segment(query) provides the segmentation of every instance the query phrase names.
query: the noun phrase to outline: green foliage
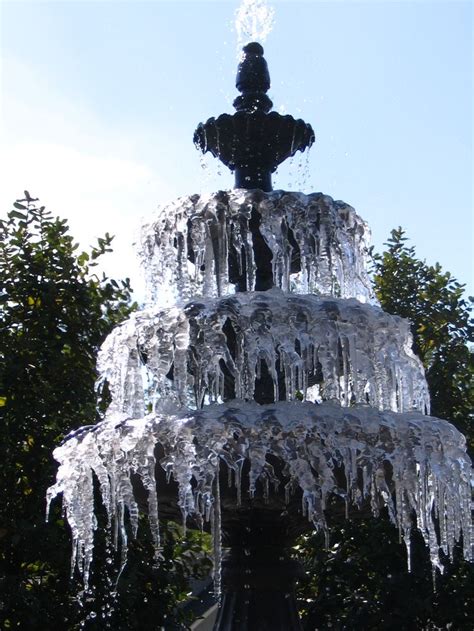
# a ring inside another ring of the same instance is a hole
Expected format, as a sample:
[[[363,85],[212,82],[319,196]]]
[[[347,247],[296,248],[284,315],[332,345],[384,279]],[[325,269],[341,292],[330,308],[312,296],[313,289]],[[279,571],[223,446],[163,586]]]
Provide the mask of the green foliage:
[[[194,534],[185,539],[173,524],[163,529],[164,561],[158,568],[153,566],[149,532],[142,526],[139,540],[131,544],[130,561],[117,582],[116,552],[111,550],[102,532],[97,533],[97,559],[92,569],[91,593],[84,594],[79,603],[80,582],[69,578],[71,546],[69,535],[60,511],[60,501],[53,504],[49,525],[45,523],[45,497],[47,487],[53,483],[57,467],[51,453],[65,435],[76,428],[99,421],[95,389],[97,350],[107,334],[133,310],[129,280],[119,282],[94,273],[101,257],[111,250],[112,237],[107,234],[88,252],[79,252],[65,220],[55,218],[25,191],[25,198],[14,203],[14,208],[0,224],[0,460],[1,464],[0,492],[0,629],[43,630],[106,629],[159,629],[167,621],[181,621],[186,617],[176,607],[187,595],[189,576],[202,567],[209,568],[209,556],[202,546],[202,536]],[[114,601],[114,591],[122,597]]]
[[[127,563],[121,571],[116,572],[120,565],[118,555],[107,542],[105,519],[97,533],[92,571],[92,589],[84,596],[85,605],[82,617],[83,627],[90,631],[102,631],[107,628],[116,631],[168,630],[172,631],[188,629],[194,615],[183,606],[190,602],[190,578],[203,578],[209,576],[212,567],[209,535],[198,531],[188,531],[185,536],[181,527],[170,521],[161,527],[162,558],[158,564],[154,561],[154,550],[145,516],[141,516],[139,532],[136,539],[130,538]]]
[[[306,620],[305,628],[309,631],[331,628],[336,630],[367,631],[392,630],[416,631],[432,629],[446,629],[467,630],[471,628],[470,612],[474,607],[474,592],[472,588],[472,568],[458,557],[454,567],[444,575],[437,577],[437,593],[433,592],[431,565],[420,535],[415,534],[413,538],[412,573],[407,573],[406,548],[399,543],[398,532],[387,520],[360,519],[355,521],[348,521],[338,528],[331,529],[331,545],[326,551],[320,534],[301,539],[299,550],[306,570],[306,579],[300,585],[301,608]]]
[[[470,630],[473,624],[468,613],[474,611],[474,567],[462,560],[458,549],[453,564],[446,563],[445,574],[436,578],[437,592],[433,590],[428,554],[420,537],[414,534],[412,544],[413,556],[412,573],[407,572],[405,547],[398,542],[398,531],[385,519],[371,520],[359,519],[331,527],[331,546],[326,551],[319,536],[301,538],[295,552],[307,569],[306,579],[299,586],[299,597],[307,631],[321,629],[378,631],[382,629],[425,630],[437,629]],[[432,414],[452,421],[466,436],[472,449],[474,442],[474,433],[472,424],[473,396],[473,356],[468,345],[474,340],[469,304],[463,297],[463,287],[437,264],[433,267],[416,258],[415,248],[408,246],[403,229],[393,230],[384,254],[372,254],[376,294],[384,311],[410,319],[412,324],[413,348],[424,364],[431,397]]]
[[[73,599],[68,577],[70,545],[63,521],[57,509],[53,511],[51,525],[45,525],[45,490],[53,481],[56,468],[51,451],[68,431],[97,419],[95,391],[95,354],[105,335],[131,311],[129,280],[120,283],[92,273],[101,255],[111,250],[112,237],[106,235],[91,252],[77,253],[77,245],[69,234],[66,221],[55,218],[25,191],[25,198],[15,202],[14,208],[0,224],[0,430],[1,492],[0,612],[1,628],[22,629],[46,628],[62,617],[62,629],[69,624]]]
[[[373,255],[374,278],[376,293],[382,307],[387,312],[407,318],[411,321],[414,341],[413,348],[424,364],[431,397],[432,415],[452,421],[467,437],[474,449],[474,434],[472,430],[472,420],[474,397],[473,383],[474,369],[474,356],[468,345],[474,341],[474,329],[472,317],[472,297],[468,301],[462,297],[464,286],[460,284],[448,272],[444,272],[438,263],[432,266],[416,258],[415,247],[407,245],[407,239],[402,228],[392,231],[386,250],[382,255]]]

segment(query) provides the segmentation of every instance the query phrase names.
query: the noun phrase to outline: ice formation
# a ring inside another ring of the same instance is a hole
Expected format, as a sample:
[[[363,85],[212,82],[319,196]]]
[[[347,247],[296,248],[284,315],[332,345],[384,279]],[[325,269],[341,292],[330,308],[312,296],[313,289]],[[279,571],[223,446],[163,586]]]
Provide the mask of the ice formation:
[[[378,408],[402,412],[413,409],[429,410],[429,398],[422,365],[411,350],[411,337],[407,320],[384,313],[379,307],[363,304],[354,299],[323,298],[312,295],[295,295],[274,289],[263,292],[245,292],[218,299],[198,299],[179,307],[165,309],[151,308],[136,313],[109,336],[99,355],[99,369],[109,384],[113,397],[112,410],[140,418],[150,406],[157,410],[171,399],[180,404],[200,408],[204,402],[218,402],[230,398],[254,400],[256,382],[265,363],[273,385],[273,400],[300,398],[309,400],[336,399],[344,405],[367,402]]]
[[[366,252],[370,235],[367,225],[350,206],[321,193],[307,194],[279,191],[267,193],[257,190],[236,189],[231,191],[221,191],[206,197],[196,195],[181,199],[161,209],[155,221],[145,226],[142,233],[141,257],[145,271],[150,302],[156,305],[172,305],[198,296],[215,297],[234,293],[237,289],[251,291],[256,290],[258,252],[256,257],[256,250],[263,240],[271,253],[271,270],[273,285],[287,291],[303,294],[309,293],[346,298],[354,297],[363,302],[373,301],[373,292],[366,268]]]
[[[60,464],[56,484],[48,490],[48,503],[58,493],[63,493],[63,507],[72,531],[75,561],[87,580],[93,549],[94,527],[93,473],[97,477],[109,519],[123,548],[127,546],[125,513],[134,533],[138,526],[138,506],[132,491],[132,473],[139,475],[148,493],[148,517],[157,548],[159,548],[158,509],[160,491],[155,482],[155,446],[161,445],[163,453],[159,463],[179,484],[178,503],[184,518],[190,515],[219,524],[220,506],[217,494],[219,461],[223,461],[233,473],[233,483],[237,486],[236,505],[243,494],[252,497],[260,487],[265,497],[284,485],[287,497],[298,489],[302,491],[302,513],[318,528],[326,529],[325,509],[331,495],[336,494],[357,508],[368,502],[375,517],[384,506],[409,550],[413,512],[416,516],[416,524],[429,548],[433,564],[439,567],[439,548],[451,557],[454,545],[463,536],[465,558],[472,558],[470,504],[471,500],[470,461],[466,454],[464,437],[447,422],[415,412],[400,414],[378,411],[365,404],[342,409],[337,403],[282,402],[266,405],[235,400],[228,403],[207,406],[200,410],[177,409],[174,413],[150,414],[137,420],[115,412],[92,430],[75,434],[53,453]],[[272,455],[284,462],[283,483],[274,473],[267,455]],[[240,489],[240,474],[245,458],[251,463],[247,486]],[[343,469],[345,485],[341,485],[338,469]]]
[[[191,196],[163,209],[155,222],[144,228],[141,250],[149,286],[151,304],[117,327],[104,343],[98,361],[102,381],[108,381],[113,400],[102,424],[73,433],[54,453],[60,464],[56,484],[48,490],[48,505],[59,492],[72,531],[75,562],[87,584],[96,524],[92,490],[96,476],[115,539],[127,553],[127,520],[134,535],[138,525],[138,505],[131,478],[137,475],[148,493],[148,518],[158,552],[159,530],[156,466],[161,466],[179,484],[178,504],[185,519],[190,514],[212,522],[217,566],[219,561],[221,510],[218,469],[222,461],[233,473],[237,499],[269,494],[271,486],[302,492],[302,512],[318,528],[326,528],[325,508],[331,495],[341,496],[349,506],[369,503],[374,516],[385,506],[408,547],[413,516],[429,548],[433,566],[439,566],[439,549],[451,556],[454,544],[462,539],[466,558],[472,558],[470,463],[462,436],[450,423],[421,414],[429,411],[429,399],[421,362],[413,355],[408,321],[385,313],[374,303],[365,264],[368,228],[351,207],[324,195],[234,190],[205,197]],[[276,477],[268,458],[277,457],[283,466],[283,480]],[[245,460],[250,463],[250,474],[242,487],[240,474]],[[157,445],[163,454],[156,463]]]

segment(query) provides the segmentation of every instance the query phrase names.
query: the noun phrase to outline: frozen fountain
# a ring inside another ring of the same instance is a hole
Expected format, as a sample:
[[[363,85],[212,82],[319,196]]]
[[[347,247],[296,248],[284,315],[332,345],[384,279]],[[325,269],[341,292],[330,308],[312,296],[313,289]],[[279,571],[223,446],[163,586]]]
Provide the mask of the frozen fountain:
[[[139,508],[146,510],[159,561],[159,519],[179,518],[190,526],[210,528],[213,535],[216,591],[222,594],[215,630],[300,630],[293,588],[301,570],[288,553],[297,535],[313,527],[329,533],[330,522],[350,515],[387,512],[407,546],[409,563],[411,530],[418,527],[428,547],[433,567],[442,569],[438,552],[451,556],[456,542],[463,541],[465,558],[472,558],[470,463],[463,436],[449,423],[429,416],[429,397],[421,363],[412,351],[408,321],[384,312],[375,303],[364,261],[369,228],[349,205],[319,193],[307,195],[272,190],[271,175],[281,162],[314,142],[313,128],[302,121],[271,111],[269,72],[259,43],[245,45],[237,77],[236,113],[210,119],[195,130],[195,142],[203,152],[209,151],[235,172],[235,190],[187,197],[161,209],[155,220],[144,227],[141,248],[149,289],[148,305],[115,329],[103,345],[98,362],[102,381],[107,381],[113,398],[103,422],[71,434],[54,453],[60,464],[56,484],[49,489],[48,502],[62,492],[64,510],[72,532],[74,561],[87,583],[94,544],[94,476],[98,481],[116,546],[126,555],[128,537],[137,533]]]

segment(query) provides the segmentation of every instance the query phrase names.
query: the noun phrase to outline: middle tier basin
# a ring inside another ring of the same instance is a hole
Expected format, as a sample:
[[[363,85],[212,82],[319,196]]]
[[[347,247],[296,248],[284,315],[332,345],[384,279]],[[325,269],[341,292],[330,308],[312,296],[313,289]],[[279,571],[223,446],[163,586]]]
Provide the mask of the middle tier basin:
[[[429,413],[429,397],[422,364],[410,349],[412,341],[408,321],[388,314],[378,307],[350,299],[339,299],[308,295],[287,294],[277,288],[263,292],[238,293],[222,298],[197,298],[184,305],[167,308],[152,307],[133,314],[108,337],[99,356],[99,370],[111,389],[113,410],[137,418],[152,410],[166,412],[170,404],[199,408],[207,404],[236,398],[266,403],[282,400],[306,400],[311,401],[336,400],[344,406],[360,403],[397,412],[416,410]]]

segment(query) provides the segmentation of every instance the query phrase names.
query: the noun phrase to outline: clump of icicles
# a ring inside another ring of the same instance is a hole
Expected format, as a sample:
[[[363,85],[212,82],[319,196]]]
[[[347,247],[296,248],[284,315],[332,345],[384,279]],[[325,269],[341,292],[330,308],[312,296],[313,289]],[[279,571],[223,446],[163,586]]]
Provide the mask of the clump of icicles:
[[[411,337],[408,321],[386,313],[374,305],[363,304],[353,299],[339,299],[287,294],[277,288],[262,292],[244,292],[217,299],[202,297],[183,305],[162,309],[153,307],[135,313],[108,336],[99,354],[98,367],[103,379],[107,380],[112,396],[111,411],[123,412],[136,418],[144,416],[146,409],[162,410],[171,400],[191,408],[232,398],[253,400],[257,382],[266,366],[273,388],[273,400],[301,398],[311,401],[336,399],[346,406],[356,403],[369,403],[377,408],[403,412],[413,409],[429,412],[429,395],[422,365],[411,349]]]
[[[274,286],[288,292],[299,294],[313,294],[345,298],[356,298],[362,302],[374,303],[372,283],[367,272],[367,252],[370,240],[370,229],[350,205],[319,193],[305,194],[295,192],[275,191],[267,193],[257,190],[236,189],[205,195],[184,197],[161,208],[153,221],[143,226],[140,247],[140,255],[146,278],[148,301],[154,305],[169,306],[196,296],[216,297],[233,294],[239,284],[249,291],[255,291],[259,256],[255,251],[255,238],[259,234],[271,254],[271,267]]]
[[[132,487],[132,475],[137,475],[148,493],[148,519],[158,555],[160,550],[158,498],[167,489],[156,488],[155,467],[160,466],[177,482],[179,489],[177,500],[184,522],[191,516],[199,522],[212,521],[217,588],[221,555],[219,476],[219,463],[226,463],[236,488],[236,510],[242,498],[252,498],[262,493],[264,499],[284,486],[286,501],[299,488],[302,494],[301,512],[318,529],[327,530],[325,510],[332,495],[340,496],[346,502],[346,515],[350,505],[360,508],[368,503],[375,518],[384,506],[406,545],[410,564],[410,541],[413,515],[429,550],[433,567],[443,570],[438,551],[452,558],[454,545],[462,539],[465,559],[473,559],[471,521],[471,463],[466,453],[465,438],[446,421],[412,412],[401,414],[376,410],[364,404],[345,409],[334,403],[279,402],[273,405],[259,405],[254,402],[233,401],[199,410],[181,410],[165,415],[151,414],[140,420],[113,413],[102,423],[71,436],[53,454],[60,464],[56,482],[48,491],[48,507],[54,497],[62,492],[64,513],[71,528],[74,552],[73,561],[82,574],[87,585],[93,552],[96,523],[94,516],[93,479],[97,478],[116,546],[120,546],[125,560],[127,545],[127,520],[133,536],[137,533],[139,509]],[[267,457],[276,457],[283,465],[283,479],[278,478]],[[250,463],[249,477],[242,481],[242,470],[245,459]],[[155,447],[161,445],[162,458],[155,462]],[[336,471],[343,469],[345,485],[341,486]]]

